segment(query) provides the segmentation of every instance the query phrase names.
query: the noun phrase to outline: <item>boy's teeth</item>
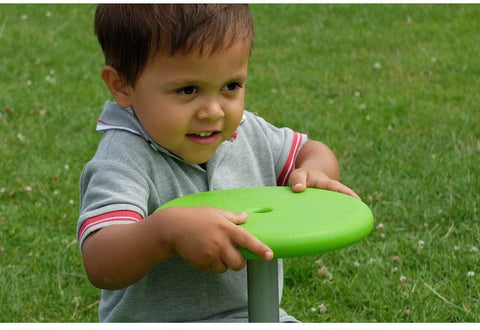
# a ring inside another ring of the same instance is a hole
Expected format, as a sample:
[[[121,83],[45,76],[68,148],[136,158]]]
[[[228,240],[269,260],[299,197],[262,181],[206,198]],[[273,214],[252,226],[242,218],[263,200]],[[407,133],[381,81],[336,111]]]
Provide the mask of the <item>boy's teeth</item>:
[[[202,137],[209,136],[214,132],[202,132],[198,133],[199,136]]]

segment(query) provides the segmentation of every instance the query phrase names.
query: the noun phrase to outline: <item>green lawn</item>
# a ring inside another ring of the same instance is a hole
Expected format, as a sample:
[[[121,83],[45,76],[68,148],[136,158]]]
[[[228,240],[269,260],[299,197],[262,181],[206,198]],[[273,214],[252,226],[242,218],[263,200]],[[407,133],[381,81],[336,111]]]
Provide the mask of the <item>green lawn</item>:
[[[257,112],[278,126],[289,126],[329,145],[336,153],[341,165],[343,181],[359,193],[375,214],[375,229],[368,238],[351,247],[322,255],[285,261],[285,287],[282,305],[289,313],[306,322],[480,322],[480,230],[478,205],[480,200],[480,99],[478,95],[480,83],[480,5],[282,5],[252,5],[256,28],[255,48],[251,60],[246,104],[248,109]],[[96,322],[99,293],[86,279],[75,236],[78,207],[78,183],[80,172],[95,151],[100,134],[95,132],[96,119],[109,95],[100,78],[103,58],[93,32],[94,5],[2,5],[0,9],[0,287],[0,322]]]

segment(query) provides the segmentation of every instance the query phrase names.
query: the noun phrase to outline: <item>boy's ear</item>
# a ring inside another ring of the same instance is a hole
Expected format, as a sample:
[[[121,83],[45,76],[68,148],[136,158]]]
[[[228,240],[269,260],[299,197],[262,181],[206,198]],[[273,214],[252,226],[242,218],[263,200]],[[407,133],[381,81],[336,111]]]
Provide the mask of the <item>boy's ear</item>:
[[[119,74],[117,70],[113,67],[108,65],[103,68],[101,75],[102,79],[110,91],[110,92],[115,99],[116,103],[120,106],[125,108],[131,106],[130,97],[130,89],[128,85],[125,81]]]

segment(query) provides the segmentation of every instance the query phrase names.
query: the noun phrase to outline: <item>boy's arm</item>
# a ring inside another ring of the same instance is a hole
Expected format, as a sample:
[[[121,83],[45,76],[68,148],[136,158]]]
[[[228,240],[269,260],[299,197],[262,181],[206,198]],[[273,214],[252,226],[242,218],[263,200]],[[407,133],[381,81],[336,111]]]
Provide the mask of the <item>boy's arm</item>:
[[[304,146],[299,151],[295,164],[295,170],[290,174],[289,182],[294,192],[302,192],[308,187],[326,189],[343,193],[351,196],[360,199],[358,195],[352,190],[338,181],[340,177],[339,165],[337,159],[332,151],[324,144],[320,142],[312,140],[308,140]]]
[[[249,214],[231,212],[209,207],[169,207],[156,212],[150,216],[137,223],[125,225],[114,225],[103,228],[89,235],[85,240],[82,246],[82,255],[86,271],[91,283],[100,288],[113,290],[123,288],[141,279],[156,265],[167,260],[177,254],[198,268],[205,271],[225,272],[227,269],[240,270],[245,266],[245,260],[236,246],[241,246],[268,260],[273,259],[273,251],[237,224],[245,223]]]

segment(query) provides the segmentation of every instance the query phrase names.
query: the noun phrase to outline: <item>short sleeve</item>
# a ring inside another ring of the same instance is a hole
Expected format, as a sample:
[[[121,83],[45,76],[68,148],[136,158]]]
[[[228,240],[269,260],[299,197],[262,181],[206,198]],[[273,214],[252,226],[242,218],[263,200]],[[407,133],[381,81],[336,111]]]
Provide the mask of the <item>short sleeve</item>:
[[[148,195],[148,185],[145,181],[144,177],[131,168],[122,163],[103,160],[92,160],[85,167],[81,175],[80,190],[80,215],[77,226],[77,235],[81,247],[84,240],[89,234],[106,226],[114,224],[129,224],[139,221],[145,217],[147,213]]]
[[[279,128],[269,123],[262,118],[256,115],[250,114],[249,120],[254,121],[259,127],[265,136],[265,140],[267,141],[272,152],[278,186],[282,186],[287,185],[290,174],[295,168],[295,163],[298,153],[307,141],[308,139],[307,135],[302,133],[296,132],[287,127]]]

